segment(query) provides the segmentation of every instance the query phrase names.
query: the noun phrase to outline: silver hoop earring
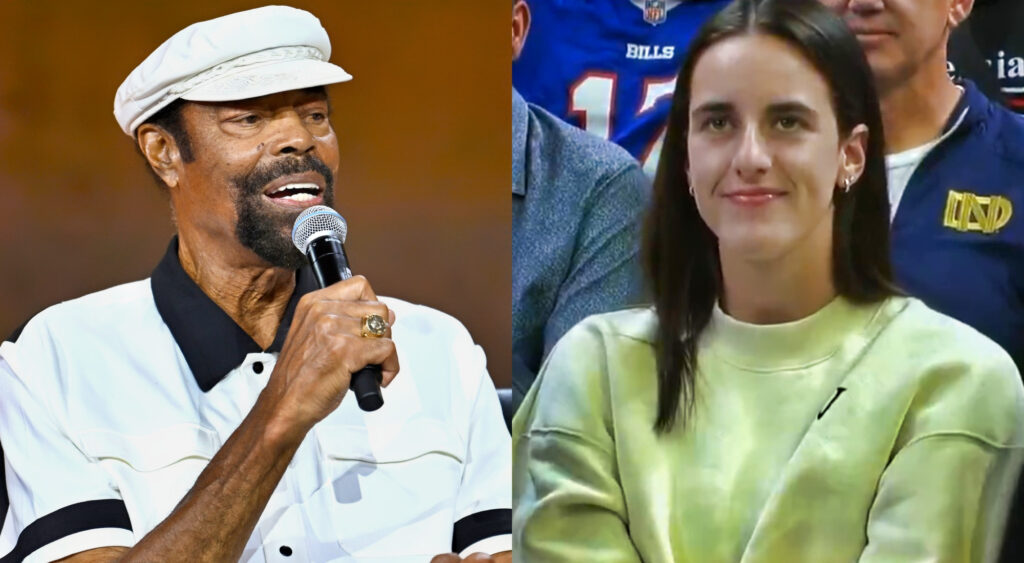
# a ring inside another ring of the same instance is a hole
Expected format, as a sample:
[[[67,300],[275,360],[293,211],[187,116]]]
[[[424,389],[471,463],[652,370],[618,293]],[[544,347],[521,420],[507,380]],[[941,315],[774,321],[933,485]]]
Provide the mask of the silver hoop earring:
[[[843,191],[844,193],[848,193],[853,182],[853,179],[850,177],[846,177],[843,181]]]
[[[695,193],[693,185],[691,184],[688,189],[689,193],[689,194],[691,197],[695,197]]]

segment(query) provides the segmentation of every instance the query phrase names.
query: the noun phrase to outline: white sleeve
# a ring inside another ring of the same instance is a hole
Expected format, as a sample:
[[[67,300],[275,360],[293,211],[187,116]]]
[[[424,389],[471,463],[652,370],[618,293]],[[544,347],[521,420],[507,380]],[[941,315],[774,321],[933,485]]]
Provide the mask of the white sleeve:
[[[0,561],[52,561],[89,549],[110,546],[132,546],[134,537],[126,506],[105,471],[79,449],[59,422],[62,417],[56,410],[63,403],[59,386],[51,388],[44,382],[57,380],[52,373],[44,373],[40,369],[58,369],[53,347],[29,346],[30,350],[18,349],[20,345],[6,342],[0,348],[0,442],[3,448],[6,486],[10,504],[0,536]]]
[[[504,421],[494,384],[487,372],[483,350],[470,341],[467,347],[457,346],[456,356],[464,383],[472,382],[470,389],[475,388],[475,394],[466,398],[470,401],[466,462],[457,498],[452,547],[454,552],[464,557],[473,552],[495,553],[511,550],[511,439]]]

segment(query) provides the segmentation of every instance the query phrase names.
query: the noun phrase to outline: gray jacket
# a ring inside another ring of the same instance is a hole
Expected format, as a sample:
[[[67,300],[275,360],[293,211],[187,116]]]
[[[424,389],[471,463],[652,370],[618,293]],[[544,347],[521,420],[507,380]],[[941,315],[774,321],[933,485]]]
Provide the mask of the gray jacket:
[[[512,224],[513,388],[516,407],[520,403],[553,345],[568,329],[587,316],[638,303],[642,295],[642,280],[638,254],[642,219],[650,198],[650,184],[636,160],[620,147],[565,123],[540,107],[529,104],[513,90],[512,135],[513,220]]]

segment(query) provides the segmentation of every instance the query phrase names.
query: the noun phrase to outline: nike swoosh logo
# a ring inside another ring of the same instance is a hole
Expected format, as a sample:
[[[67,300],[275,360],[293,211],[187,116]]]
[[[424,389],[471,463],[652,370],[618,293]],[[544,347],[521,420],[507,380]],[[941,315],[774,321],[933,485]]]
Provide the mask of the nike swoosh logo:
[[[821,419],[824,415],[843,392],[845,392],[847,389],[843,387],[837,387],[836,391],[830,400],[822,410],[817,414],[817,419]]]

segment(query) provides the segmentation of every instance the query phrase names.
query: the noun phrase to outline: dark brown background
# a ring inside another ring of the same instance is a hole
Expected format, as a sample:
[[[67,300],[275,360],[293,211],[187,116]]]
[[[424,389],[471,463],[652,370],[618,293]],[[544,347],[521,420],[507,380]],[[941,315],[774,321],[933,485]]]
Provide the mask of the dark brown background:
[[[330,87],[343,162],[336,183],[336,205],[351,225],[347,250],[356,271],[369,277],[377,292],[436,307],[461,319],[487,351],[491,374],[502,387],[510,382],[510,60],[508,3],[485,0],[406,1],[309,0],[290,3],[318,15],[332,39],[332,59],[356,77],[352,82]],[[189,24],[262,4],[237,0],[208,0],[111,2],[3,0],[0,5],[0,334],[4,337],[32,315],[51,304],[123,282],[147,277],[161,256],[173,231],[166,201],[111,114],[114,93],[125,76],[166,38]]]

